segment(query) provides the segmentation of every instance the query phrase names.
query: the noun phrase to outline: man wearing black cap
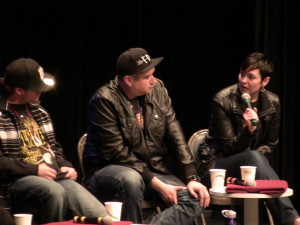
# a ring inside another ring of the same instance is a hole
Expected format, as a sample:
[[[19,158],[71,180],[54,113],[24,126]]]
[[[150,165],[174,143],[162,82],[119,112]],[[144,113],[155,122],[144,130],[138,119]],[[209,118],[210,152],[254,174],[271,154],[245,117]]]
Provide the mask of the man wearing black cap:
[[[97,90],[90,100],[88,118],[87,141],[83,157],[88,177],[87,181],[90,189],[101,201],[123,201],[122,219],[142,223],[142,200],[148,196],[152,199],[159,195],[169,207],[152,219],[150,224],[173,224],[187,225],[192,223],[201,212],[209,203],[209,197],[206,187],[201,184],[194,167],[192,154],[186,142],[179,123],[176,118],[170,99],[162,81],[154,77],[155,66],[160,63],[163,58],[151,59],[147,51],[141,48],[131,48],[121,54],[117,60],[116,67],[118,75],[114,80]],[[177,172],[178,176],[173,175]]]
[[[8,199],[9,195],[6,189],[10,188],[11,201],[13,212],[32,213],[33,217],[35,223],[45,223],[65,220],[67,213],[82,216],[98,217],[106,215],[104,206],[84,188],[76,182],[77,174],[71,163],[64,158],[62,147],[56,142],[52,123],[47,111],[38,104],[41,93],[52,89],[54,85],[54,77],[44,72],[42,67],[35,61],[29,58],[21,58],[14,61],[8,65],[5,71],[4,76],[0,81],[1,96],[0,101],[0,193],[1,199]]]

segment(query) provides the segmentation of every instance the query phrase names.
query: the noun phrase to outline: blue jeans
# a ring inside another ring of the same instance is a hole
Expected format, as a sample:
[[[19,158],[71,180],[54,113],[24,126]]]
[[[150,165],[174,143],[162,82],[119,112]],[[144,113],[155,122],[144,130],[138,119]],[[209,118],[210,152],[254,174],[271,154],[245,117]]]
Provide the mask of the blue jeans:
[[[102,201],[119,201],[123,202],[122,215],[122,220],[128,220],[137,223],[142,223],[143,218],[142,213],[142,202],[144,198],[145,192],[150,192],[154,193],[154,190],[149,187],[151,186],[146,186],[140,174],[135,170],[128,167],[116,165],[110,165],[95,172],[89,181],[89,188],[94,195]],[[177,225],[175,224],[186,225],[193,224],[193,222],[200,214],[205,209],[199,205],[199,200],[192,197],[187,190],[182,190],[177,192],[178,200],[178,204],[171,206],[152,218],[151,224],[162,225]],[[168,184],[179,186],[185,186],[185,184],[179,179],[173,175],[164,175],[155,173],[155,176],[162,181]]]
[[[66,179],[55,181],[50,180],[37,176],[26,176],[16,180],[13,185],[11,191],[13,213],[32,213],[33,215],[34,223],[47,223],[57,221],[62,221],[71,218],[66,218],[67,215],[72,216],[76,215],[81,216],[94,217],[105,216],[106,212],[104,206],[88,191],[78,183],[70,179]]]
[[[216,161],[215,168],[221,168],[226,169],[226,177],[234,177],[239,178],[241,177],[240,168],[241,165],[249,165],[257,167],[256,172],[256,180],[279,180],[279,177],[270,165],[266,157],[254,150],[249,151],[244,151],[240,153],[230,156],[219,159]],[[285,196],[284,198],[280,198],[264,199],[265,203],[266,202],[274,220],[275,224],[284,224],[288,223],[292,221],[297,217],[299,217],[298,213],[293,206],[289,198]]]

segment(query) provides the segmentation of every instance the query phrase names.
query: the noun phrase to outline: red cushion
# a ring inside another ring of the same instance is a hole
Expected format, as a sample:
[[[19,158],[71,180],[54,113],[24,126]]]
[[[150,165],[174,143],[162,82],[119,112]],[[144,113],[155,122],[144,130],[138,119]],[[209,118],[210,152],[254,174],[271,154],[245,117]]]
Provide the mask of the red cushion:
[[[271,194],[282,193],[286,191],[288,187],[288,183],[284,180],[256,180],[256,187],[251,187],[239,185],[231,184],[227,184],[226,187],[226,192],[229,193],[254,193]]]
[[[69,220],[71,221],[55,222],[44,224],[45,225],[87,225],[89,224],[75,223],[72,221],[74,220]],[[115,221],[111,224],[114,225],[129,225],[133,224],[132,222],[128,221]]]

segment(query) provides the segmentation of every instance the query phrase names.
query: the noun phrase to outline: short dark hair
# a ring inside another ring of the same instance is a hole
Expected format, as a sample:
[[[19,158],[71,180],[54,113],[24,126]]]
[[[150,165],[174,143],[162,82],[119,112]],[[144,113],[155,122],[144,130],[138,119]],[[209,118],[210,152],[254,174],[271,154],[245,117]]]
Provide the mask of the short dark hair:
[[[6,84],[3,77],[0,77],[0,96],[7,98],[8,97],[14,93],[14,87],[12,87]]]
[[[270,77],[270,76],[273,71],[274,67],[273,63],[267,56],[262,53],[251,53],[243,60],[241,64],[240,71],[247,71],[257,69],[259,69],[261,76],[262,80],[266,78],[266,77]]]

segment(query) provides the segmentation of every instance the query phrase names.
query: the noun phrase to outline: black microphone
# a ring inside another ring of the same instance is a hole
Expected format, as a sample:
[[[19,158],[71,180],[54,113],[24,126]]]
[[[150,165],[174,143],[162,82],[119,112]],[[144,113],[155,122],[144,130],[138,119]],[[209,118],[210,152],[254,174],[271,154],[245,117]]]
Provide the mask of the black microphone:
[[[246,108],[248,108],[252,109],[251,101],[251,97],[250,94],[246,93],[243,93],[241,97],[244,103]],[[252,127],[253,126],[257,126],[258,122],[258,120],[255,119],[251,120]]]
[[[110,216],[100,217],[90,217],[80,216],[76,216],[73,218],[73,222],[76,223],[93,224],[110,225],[112,224],[112,218]]]
[[[239,185],[252,187],[256,187],[256,182],[251,180],[243,180],[231,177],[229,177],[226,179],[226,183],[229,184],[234,184]]]

